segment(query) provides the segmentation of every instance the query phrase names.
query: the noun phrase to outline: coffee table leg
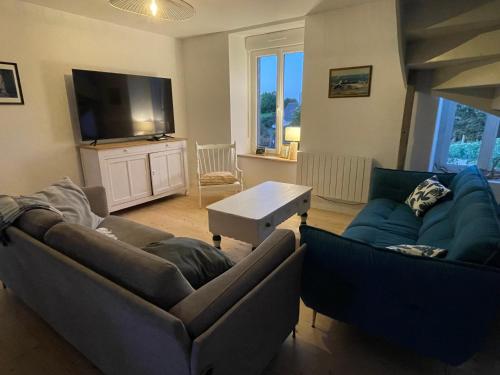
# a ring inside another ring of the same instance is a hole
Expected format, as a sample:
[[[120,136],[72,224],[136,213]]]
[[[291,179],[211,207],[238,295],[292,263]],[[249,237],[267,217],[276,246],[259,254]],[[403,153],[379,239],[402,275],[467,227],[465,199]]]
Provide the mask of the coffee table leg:
[[[212,238],[214,245],[216,248],[221,249],[221,236],[219,235],[214,234]]]
[[[307,218],[308,216],[307,211],[305,214],[304,212],[301,216],[300,214],[301,218],[301,224],[299,225],[306,225],[307,223]]]

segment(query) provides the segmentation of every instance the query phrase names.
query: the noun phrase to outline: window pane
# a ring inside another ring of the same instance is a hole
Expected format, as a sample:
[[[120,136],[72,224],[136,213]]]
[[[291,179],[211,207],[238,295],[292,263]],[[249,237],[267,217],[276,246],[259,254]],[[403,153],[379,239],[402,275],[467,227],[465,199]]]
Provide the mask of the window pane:
[[[303,64],[304,56],[303,52],[293,52],[284,54],[284,73],[283,88],[284,92],[283,115],[283,127],[292,126],[300,126],[301,122],[302,89],[303,71]],[[283,131],[283,143],[289,143],[284,140],[285,131]]]
[[[467,166],[477,164],[480,151],[481,143],[485,127],[486,117],[485,113],[468,106],[459,104],[458,103],[453,126],[452,140],[449,148],[448,159],[447,163],[450,164]]]
[[[257,93],[258,97],[257,136],[257,145],[263,147],[272,148],[276,148],[276,103],[277,81],[277,62],[278,60],[276,55],[265,56],[259,57],[257,62],[258,82],[258,88]]]
[[[495,168],[496,171],[500,171],[500,126],[498,129],[494,146],[493,153],[491,160],[490,159],[489,169]]]

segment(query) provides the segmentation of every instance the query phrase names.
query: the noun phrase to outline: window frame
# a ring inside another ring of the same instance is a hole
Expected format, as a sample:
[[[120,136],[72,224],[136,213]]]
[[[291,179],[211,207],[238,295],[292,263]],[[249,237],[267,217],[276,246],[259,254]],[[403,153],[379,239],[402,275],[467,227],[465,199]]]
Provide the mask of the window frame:
[[[276,127],[275,140],[276,148],[266,148],[266,153],[279,155],[281,151],[283,135],[284,88],[284,69],[285,53],[304,52],[304,44],[299,44],[283,47],[276,47],[249,51],[250,68],[250,92],[251,104],[250,102],[251,139],[252,149],[256,149],[257,145],[258,127],[257,123],[258,117],[258,108],[259,104],[258,99],[259,77],[257,76],[258,70],[258,58],[265,56],[277,56],[276,109]]]
[[[443,98],[439,98],[439,107],[436,124],[437,139],[435,151],[434,166],[434,171],[444,170],[457,173],[466,168],[467,165],[448,164],[449,149],[452,142],[452,138],[455,115],[457,109],[458,103],[449,99]],[[477,162],[478,169],[489,171],[489,163],[493,156],[497,133],[500,126],[500,118],[487,112],[481,111],[486,114],[485,128],[482,136],[480,149]]]

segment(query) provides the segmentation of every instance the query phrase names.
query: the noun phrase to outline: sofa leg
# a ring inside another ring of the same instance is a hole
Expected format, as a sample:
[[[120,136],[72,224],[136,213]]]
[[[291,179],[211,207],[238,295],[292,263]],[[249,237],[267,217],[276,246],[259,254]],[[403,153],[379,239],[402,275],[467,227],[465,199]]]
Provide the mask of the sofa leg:
[[[314,309],[313,311],[312,326],[314,328],[315,328],[317,313]]]
[[[296,337],[296,327],[294,327],[292,333],[292,338],[295,339]]]
[[[7,287],[5,283],[3,282],[1,282],[2,287],[3,289],[7,289]]]

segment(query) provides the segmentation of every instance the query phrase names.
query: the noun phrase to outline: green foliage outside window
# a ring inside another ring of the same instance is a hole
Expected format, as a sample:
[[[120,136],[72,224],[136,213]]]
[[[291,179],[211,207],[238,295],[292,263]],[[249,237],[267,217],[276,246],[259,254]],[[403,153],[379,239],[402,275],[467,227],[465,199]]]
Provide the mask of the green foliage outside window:
[[[455,115],[453,138],[455,142],[471,142],[480,141],[485,128],[486,118],[486,114],[483,112],[471,107],[459,104],[458,103]]]
[[[276,128],[275,130],[276,118],[276,92],[263,92],[260,97],[259,132],[259,146],[262,146],[270,148],[275,148],[275,136]]]
[[[465,165],[472,165],[477,163],[480,151],[482,136],[484,132],[486,120],[486,114],[483,112],[468,106],[458,104],[455,116],[453,129],[452,142],[449,147],[448,160],[448,164]]]
[[[259,130],[259,146],[264,146],[270,148],[276,148],[276,100],[277,102],[276,92],[263,92],[260,97]],[[284,109],[290,104],[296,104],[297,106],[291,116],[291,121],[287,126],[300,126],[301,112],[301,106],[295,98],[286,98],[284,101]]]

